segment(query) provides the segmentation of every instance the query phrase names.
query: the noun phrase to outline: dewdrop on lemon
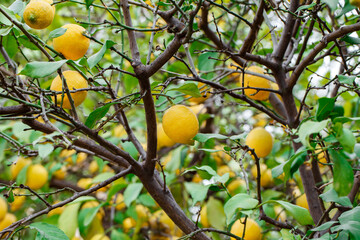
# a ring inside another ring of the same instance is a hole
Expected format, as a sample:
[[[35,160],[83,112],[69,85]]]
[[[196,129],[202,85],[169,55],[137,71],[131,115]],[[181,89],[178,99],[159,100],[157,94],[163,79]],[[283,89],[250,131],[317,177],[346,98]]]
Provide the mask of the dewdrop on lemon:
[[[199,127],[199,123],[197,117],[193,111],[189,108],[183,105],[174,105],[165,111],[163,118],[163,123],[162,121],[163,128],[167,136],[172,140],[177,143],[189,144],[192,138],[198,133]]]

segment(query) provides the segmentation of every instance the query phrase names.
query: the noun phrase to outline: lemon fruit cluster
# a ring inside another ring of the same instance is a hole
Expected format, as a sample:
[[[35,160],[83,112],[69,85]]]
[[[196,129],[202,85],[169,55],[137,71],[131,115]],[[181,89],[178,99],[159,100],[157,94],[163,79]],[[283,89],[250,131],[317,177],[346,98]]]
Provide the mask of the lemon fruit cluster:
[[[90,43],[90,39],[84,35],[87,33],[84,27],[74,24],[67,24],[61,27],[67,31],[62,35],[53,39],[53,43],[54,49],[63,55],[66,59],[77,60],[85,55],[89,47]]]
[[[54,18],[55,12],[55,6],[50,5],[54,2],[51,0],[31,0],[27,6],[25,8],[23,15],[24,20],[27,25],[34,29],[43,29],[49,26],[52,22]]]
[[[247,218],[246,223],[245,227],[244,225],[243,223],[245,220],[245,218],[241,218],[234,223],[231,228],[231,233],[239,237],[242,237],[244,232],[244,226],[245,228],[245,231],[244,240],[261,240],[262,236],[261,231],[261,229],[257,222],[250,218]],[[231,238],[231,240],[235,240],[235,238]]]
[[[172,141],[176,143],[189,144],[194,136],[198,133],[199,127],[199,123],[197,117],[193,111],[189,108],[183,105],[174,105],[165,111],[163,118],[162,125],[165,133]]]
[[[272,170],[268,168],[266,164],[262,163],[260,165],[260,177],[261,175],[260,181],[260,185],[265,188],[268,187],[272,186],[274,182],[271,171]],[[257,166],[255,165],[251,167],[251,172],[255,179],[257,178]]]
[[[270,93],[269,91],[259,90],[255,88],[270,89],[271,89],[271,86],[270,81],[262,77],[257,76],[246,73],[244,76],[240,75],[240,85],[246,88],[244,90],[245,95],[251,99],[256,100],[263,101],[268,100]],[[255,66],[251,66],[246,70],[248,71],[260,74],[264,74],[265,72],[261,67]]]
[[[74,90],[78,89],[87,88],[88,86],[87,80],[79,73],[76,71],[71,71],[70,70],[62,72],[69,90]],[[87,95],[87,91],[79,91],[70,94],[74,102],[75,107],[79,106],[85,99]],[[66,93],[64,91],[64,95],[62,98],[62,94],[57,94],[56,99],[57,104],[60,105],[62,100],[62,107],[66,109],[71,109],[71,104],[69,99]],[[58,75],[52,82],[50,89],[54,91],[61,92],[63,89],[63,82],[60,76]],[[53,101],[55,101],[55,97],[52,97]]]
[[[253,149],[258,157],[265,157],[270,154],[271,151],[273,146],[273,139],[270,133],[263,128],[261,127],[257,127],[250,131],[251,132],[247,135],[245,144],[249,147]]]

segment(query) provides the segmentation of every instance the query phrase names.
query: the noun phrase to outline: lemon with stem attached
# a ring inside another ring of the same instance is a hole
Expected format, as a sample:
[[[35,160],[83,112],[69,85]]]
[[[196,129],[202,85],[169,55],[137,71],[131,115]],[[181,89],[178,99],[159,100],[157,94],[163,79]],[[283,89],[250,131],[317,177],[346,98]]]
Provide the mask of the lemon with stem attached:
[[[52,22],[54,18],[55,11],[53,5],[52,7],[48,1],[40,0],[31,0],[27,6],[25,8],[23,15],[24,20],[26,24],[30,27],[34,29],[43,29],[49,26]]]

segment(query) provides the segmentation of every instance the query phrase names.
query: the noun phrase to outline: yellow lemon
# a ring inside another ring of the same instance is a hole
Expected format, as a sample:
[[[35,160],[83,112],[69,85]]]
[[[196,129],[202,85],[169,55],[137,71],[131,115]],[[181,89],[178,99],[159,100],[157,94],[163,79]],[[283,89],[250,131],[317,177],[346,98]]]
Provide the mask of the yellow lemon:
[[[303,194],[299,196],[298,196],[295,201],[295,204],[301,207],[305,208],[309,210],[308,202],[307,201],[306,196],[307,195]]]
[[[273,139],[270,133],[263,128],[259,127],[257,127],[250,131],[250,132],[246,138],[246,140],[245,144],[250,147],[254,149],[257,156],[260,157],[266,157],[271,152],[273,144]]]
[[[88,86],[87,80],[79,73],[76,71],[65,71],[64,70],[63,75],[66,80],[66,81],[69,91],[83,88],[87,88]],[[87,95],[87,91],[77,91],[79,92],[74,92],[70,94],[74,102],[75,107],[79,106],[85,99]],[[59,92],[63,91],[63,83],[61,78],[59,75],[52,81],[50,89]],[[71,105],[67,95],[64,91],[63,103],[62,107],[66,109],[71,109]],[[56,96],[57,100],[57,104],[60,105],[62,100],[62,95],[61,93]],[[56,100],[52,96],[53,101]]]
[[[135,227],[136,225],[136,221],[132,218],[129,217],[123,220],[123,224],[124,232],[128,232],[130,229]]]
[[[15,215],[10,213],[6,213],[5,217],[0,222],[0,231],[1,231],[12,224],[17,220]]]
[[[48,214],[49,217],[55,215],[60,215],[63,211],[65,208],[65,206],[61,206],[63,207],[54,208],[56,209],[51,210]],[[54,204],[58,203],[60,201],[55,201]]]
[[[12,192],[14,192],[14,201],[8,205],[10,205],[10,209],[13,213],[14,212],[20,209],[23,205],[26,199],[26,197],[24,196],[15,196],[18,194],[24,194],[24,191],[20,191],[19,189],[16,189]],[[0,208],[1,210],[1,206]]]
[[[231,177],[235,177],[235,173],[231,170],[229,166],[225,165],[220,166],[217,170],[217,174],[220,176],[224,175],[225,173],[229,173],[230,178]]]
[[[126,135],[126,131],[122,125],[120,125],[116,126],[113,130],[113,136],[119,138],[125,135]]]
[[[206,228],[210,227],[210,225],[208,221],[207,211],[207,207],[205,204],[204,208],[203,206],[200,212],[200,221],[203,227]]]
[[[7,202],[1,197],[0,198],[0,221],[2,221],[6,215],[8,210]]]
[[[243,80],[241,75],[240,78],[240,85],[242,86],[242,81],[245,81],[243,86],[247,89],[244,90],[245,95],[251,99],[255,100],[264,101],[268,99],[271,92],[262,90],[258,91],[257,89],[246,88],[247,87],[258,88],[264,88],[269,89],[271,88],[270,81],[262,77],[257,76],[246,73]],[[255,73],[264,74],[264,70],[261,68],[257,66],[252,66],[247,69],[247,70]]]
[[[67,174],[67,171],[66,166],[62,166],[62,167],[54,172],[53,173],[54,178],[60,180],[66,179],[65,178]]]
[[[95,160],[91,162],[89,166],[89,172],[93,174],[99,170],[99,167],[96,161]]]
[[[242,191],[242,189],[246,189],[246,184],[245,180],[244,180],[240,178],[237,178],[235,179],[228,184],[227,188],[230,194],[233,195]]]
[[[55,11],[53,7],[47,1],[39,0],[31,0],[29,4],[26,7],[24,11],[23,16],[25,23],[29,26],[34,29],[43,29],[47,27],[52,23],[54,16]]]
[[[90,187],[92,184],[92,178],[82,178],[77,182],[77,186],[81,188],[86,189],[90,188]]]
[[[247,218],[246,225],[244,240],[261,240],[262,235],[261,233],[261,229],[257,222],[249,218]],[[244,224],[241,222],[244,222],[245,218],[241,218],[240,220],[235,221],[231,228],[231,233],[239,237],[242,237],[244,232]],[[231,240],[235,240],[235,238],[231,238]]]
[[[107,236],[103,234],[97,234],[93,236],[90,240],[109,240],[111,239]]]
[[[183,105],[174,105],[165,111],[163,118],[163,128],[167,136],[172,140],[177,143],[188,144],[191,140],[198,132],[199,128],[199,123],[197,117],[191,109]]]
[[[222,164],[230,161],[231,160],[231,156],[224,152],[224,150],[222,146],[215,146],[214,149],[216,150],[220,150],[222,151],[212,152],[211,155],[215,160],[217,164],[217,165],[221,165]]]
[[[94,208],[99,206],[99,202],[98,202],[94,200],[90,201],[88,201],[83,204],[81,208],[82,209],[90,208]],[[96,213],[97,218],[101,220],[105,214],[104,209],[102,208],[100,208],[97,213],[97,215]]]
[[[61,27],[67,29],[65,33],[58,37],[53,39],[53,43],[54,49],[64,55],[65,59],[77,60],[85,55],[89,47],[90,43],[90,39],[85,36],[86,32],[85,28],[81,26],[74,24],[68,24]]]
[[[164,131],[163,128],[162,124],[161,123],[157,125],[157,138],[158,142],[157,145],[158,149],[161,149],[163,147],[170,147],[174,145],[176,143],[168,137]]]
[[[146,220],[148,217],[150,213],[148,208],[142,205],[136,205],[135,209],[137,214],[138,218],[142,220]]]
[[[39,164],[34,164],[36,165],[30,165],[27,171],[27,175],[26,184],[27,186],[34,190],[37,190],[41,188],[47,183],[48,179],[48,172],[46,168]]]
[[[272,175],[271,173],[271,169],[268,169],[266,165],[266,164],[261,163],[260,166],[260,171],[261,175],[260,184],[262,187],[268,187],[272,186],[274,182],[273,181]],[[256,177],[257,179],[257,168],[255,164],[251,169],[251,172],[255,179]]]
[[[119,211],[120,211],[126,208],[126,204],[125,204],[123,195],[122,194],[118,194],[116,198],[116,202],[115,209]],[[114,200],[115,195],[113,198]]]
[[[10,172],[11,172],[12,179],[16,179],[16,178],[19,173],[23,168],[31,163],[31,160],[23,158],[24,157],[19,157],[16,162],[17,163],[12,164],[10,168]]]

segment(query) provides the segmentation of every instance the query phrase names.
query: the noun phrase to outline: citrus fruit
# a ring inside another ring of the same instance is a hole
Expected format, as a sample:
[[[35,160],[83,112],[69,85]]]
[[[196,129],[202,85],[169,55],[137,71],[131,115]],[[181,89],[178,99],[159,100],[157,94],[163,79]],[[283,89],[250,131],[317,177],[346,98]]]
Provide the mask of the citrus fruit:
[[[39,164],[34,164],[36,165],[30,165],[27,171],[26,185],[32,189],[35,190],[37,190],[41,188],[47,183],[48,179],[48,172],[46,168]]]
[[[15,215],[10,213],[6,213],[5,217],[0,222],[0,231],[1,231],[12,224],[17,220]]]
[[[228,184],[227,188],[230,194],[233,195],[238,194],[236,193],[244,192],[245,189],[246,191],[246,184],[245,180],[244,180],[240,178],[236,178]]]
[[[65,71],[64,70],[63,75],[66,80],[66,81],[69,91],[83,88],[87,88],[88,86],[87,80],[79,73],[76,71],[72,71],[68,70],[70,71]],[[87,91],[77,91],[79,92],[75,92],[71,93],[71,96],[74,102],[75,107],[79,106],[85,99],[87,95]],[[63,91],[63,83],[61,78],[59,75],[52,81],[51,85],[50,90],[61,92]],[[67,95],[64,91],[63,102],[63,103],[62,107],[66,109],[71,109],[71,105]],[[56,95],[57,105],[61,106],[60,105],[62,100],[62,93]],[[53,101],[56,100],[52,96]]]
[[[82,205],[81,209],[92,208],[98,207],[99,206],[99,202],[95,201],[96,200],[90,200],[92,201],[87,201]],[[102,208],[100,208],[97,213],[97,215],[96,213],[97,218],[101,220],[105,214],[104,209]]]
[[[217,173],[220,177],[221,176],[225,174],[225,173],[229,173],[230,178],[231,177],[235,177],[235,173],[231,170],[229,166],[225,165],[223,165],[219,167],[218,166]]]
[[[273,185],[273,180],[271,171],[272,170],[267,168],[266,164],[261,163],[260,166],[260,171],[261,175],[260,184],[262,187],[269,187]],[[251,172],[255,179],[256,177],[257,179],[257,168],[255,164],[251,169]]]
[[[259,157],[265,157],[271,152],[273,144],[273,140],[271,134],[263,128],[261,127],[257,127],[250,131],[246,138],[245,144],[249,147],[255,150],[256,155]]]
[[[245,95],[251,99],[256,100],[263,101],[268,99],[271,92],[262,90],[258,91],[257,89],[246,88],[246,87],[259,88],[265,88],[269,89],[271,88],[270,81],[262,77],[257,76],[246,73],[244,77],[240,76],[240,84],[242,87],[242,81],[244,82],[243,86],[245,87],[244,91]],[[251,66],[246,70],[256,73],[263,74],[265,73],[263,69],[257,66]]]
[[[221,164],[229,162],[231,160],[231,156],[225,152],[224,151],[223,147],[218,145],[214,147],[214,150],[220,150],[216,152],[212,152],[211,155],[215,160],[217,164],[217,165],[221,165]]]
[[[109,240],[111,239],[107,236],[103,234],[97,234],[93,236],[90,240]]]
[[[24,157],[19,157],[16,162],[17,163],[12,164],[10,168],[10,172],[11,172],[12,179],[15,179],[20,172],[23,168],[31,163],[31,160],[23,158]]]
[[[65,208],[64,206],[56,208],[52,210],[48,213],[48,215],[49,217],[55,215],[60,215],[63,211]],[[60,202],[59,201],[56,201],[52,204],[56,204]]]
[[[86,189],[90,188],[90,187],[92,184],[92,178],[82,178],[77,182],[77,186],[81,188]]]
[[[42,0],[31,0],[27,6],[25,8],[23,15],[24,20],[27,25],[34,29],[43,29],[47,27],[52,23],[54,16],[55,12],[54,7],[49,4],[49,2]]]
[[[193,111],[189,108],[183,105],[174,105],[165,111],[163,118],[163,128],[167,136],[172,140],[177,143],[181,143],[186,144],[190,143],[192,138],[198,133],[199,127],[199,123],[197,117]]]
[[[162,124],[161,123],[157,125],[157,138],[158,142],[157,145],[158,149],[161,149],[163,147],[170,147],[174,145],[176,143],[168,137],[164,131],[163,128]]]
[[[7,203],[1,196],[0,198],[0,221],[4,219],[4,218],[7,213],[8,209]]]
[[[250,218],[247,218],[245,231],[244,240],[261,240],[262,235],[261,234],[261,229],[257,222]],[[235,221],[231,228],[231,233],[239,237],[242,237],[244,232],[244,224],[241,222],[244,222],[245,218],[241,218],[240,220]],[[235,240],[235,238],[231,238],[231,240]]]
[[[355,6],[359,8],[360,8],[360,0],[350,0],[350,4]]]
[[[206,228],[210,227],[210,225],[208,221],[207,212],[207,207],[205,204],[204,208],[203,206],[200,212],[200,221],[202,225],[202,227]]]
[[[138,206],[137,204],[135,208],[137,215],[138,219],[145,220],[148,218],[149,214],[150,213],[148,208],[140,204]]]
[[[77,60],[85,55],[89,47],[90,43],[90,39],[85,36],[86,32],[85,28],[81,26],[74,24],[68,24],[61,27],[67,29],[65,33],[62,35],[53,39],[53,45],[55,50],[63,55],[66,59]]]
[[[56,179],[61,180],[65,179],[65,178],[67,174],[67,170],[66,166],[62,165],[64,166],[61,166],[61,168],[53,172],[53,177]]]
[[[13,213],[14,212],[20,209],[23,205],[26,199],[26,197],[24,196],[15,196],[18,194],[24,194],[24,192],[19,190],[20,189],[16,189],[13,191],[14,195],[14,201],[8,205],[10,205],[10,209]],[[1,206],[0,208],[1,210]]]
[[[127,217],[129,218],[125,218],[123,221],[123,224],[124,232],[128,232],[130,229],[135,227],[136,226],[136,222],[133,218]]]
[[[293,191],[292,195],[293,194],[296,197],[295,202],[295,204],[299,206],[304,208],[309,209],[308,203],[306,197],[306,195],[301,193],[301,191],[296,187]]]

